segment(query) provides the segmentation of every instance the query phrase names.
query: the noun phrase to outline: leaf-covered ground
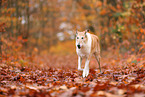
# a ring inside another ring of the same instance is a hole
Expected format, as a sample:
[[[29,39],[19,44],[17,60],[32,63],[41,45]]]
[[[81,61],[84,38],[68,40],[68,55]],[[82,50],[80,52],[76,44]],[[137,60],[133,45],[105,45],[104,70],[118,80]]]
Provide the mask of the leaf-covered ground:
[[[98,66],[95,59],[93,57],[90,64],[90,73],[88,77],[84,78],[82,78],[82,72],[77,70],[77,56],[75,55],[61,56],[49,56],[37,57],[33,60],[37,63],[29,63],[25,60],[19,60],[19,62],[11,62],[7,63],[6,61],[10,60],[11,58],[6,60],[0,64],[0,96],[22,96],[49,97],[85,97],[127,97],[145,97],[145,56],[144,54],[136,55],[131,54],[117,55],[119,56],[112,55],[108,55],[104,54],[101,62],[102,66],[101,65],[103,73],[100,73]],[[32,66],[27,66],[27,64],[30,65],[34,65]],[[39,62],[37,62],[38,60],[39,58]],[[112,57],[107,57],[110,56]]]

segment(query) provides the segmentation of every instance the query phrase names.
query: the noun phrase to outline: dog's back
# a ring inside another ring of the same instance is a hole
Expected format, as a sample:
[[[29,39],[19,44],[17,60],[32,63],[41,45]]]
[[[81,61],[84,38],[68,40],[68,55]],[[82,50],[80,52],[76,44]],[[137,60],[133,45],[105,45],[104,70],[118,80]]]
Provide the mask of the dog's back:
[[[94,53],[100,54],[100,49],[99,40],[98,36],[97,36],[93,34],[91,34],[91,41],[92,39],[91,47],[91,51],[92,55]]]

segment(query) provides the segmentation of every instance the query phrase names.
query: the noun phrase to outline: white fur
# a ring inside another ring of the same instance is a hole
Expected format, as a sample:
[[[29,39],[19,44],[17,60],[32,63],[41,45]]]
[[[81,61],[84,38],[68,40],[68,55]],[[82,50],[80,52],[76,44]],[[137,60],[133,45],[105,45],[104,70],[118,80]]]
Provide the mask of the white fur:
[[[91,52],[91,47],[92,41],[90,33],[88,33],[86,34],[88,39],[87,43],[83,43],[82,46],[84,46],[80,49],[77,48],[77,44],[78,44],[76,41],[76,51],[78,55],[78,70],[82,70],[81,68],[82,58],[85,57],[86,58],[85,67],[83,70],[83,76],[83,77],[87,77],[89,73],[89,64],[90,60],[88,58]]]
[[[85,67],[83,71],[83,77],[87,77],[89,73],[89,65],[90,59],[89,61],[87,57],[85,64]]]
[[[90,33],[87,33],[88,40],[88,44],[87,42],[88,46],[89,50],[88,48],[88,51],[90,55],[91,49],[91,47],[92,41]]]
[[[81,71],[84,69],[81,69],[82,59],[79,55],[78,60],[78,70],[82,70]]]
[[[80,49],[77,48],[77,44],[78,44],[76,41],[76,51],[78,55],[78,56],[83,57],[88,57],[89,53],[90,55],[91,49],[91,45],[92,41],[90,33],[87,33],[88,40],[87,43],[82,45],[84,47]]]

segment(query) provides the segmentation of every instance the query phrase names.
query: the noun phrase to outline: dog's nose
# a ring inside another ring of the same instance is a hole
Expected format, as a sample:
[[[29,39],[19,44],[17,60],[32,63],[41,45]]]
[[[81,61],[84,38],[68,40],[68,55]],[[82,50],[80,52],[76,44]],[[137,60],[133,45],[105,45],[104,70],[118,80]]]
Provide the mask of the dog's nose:
[[[77,46],[79,49],[81,48],[79,43]]]

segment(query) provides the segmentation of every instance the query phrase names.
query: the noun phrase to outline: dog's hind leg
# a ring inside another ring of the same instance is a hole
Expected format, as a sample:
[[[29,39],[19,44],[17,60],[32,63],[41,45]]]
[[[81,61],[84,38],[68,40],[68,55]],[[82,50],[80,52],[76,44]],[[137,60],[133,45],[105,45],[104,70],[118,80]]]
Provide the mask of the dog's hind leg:
[[[101,72],[100,59],[100,54],[95,54],[97,53],[94,54],[97,61],[99,65],[100,72],[103,73]]]

